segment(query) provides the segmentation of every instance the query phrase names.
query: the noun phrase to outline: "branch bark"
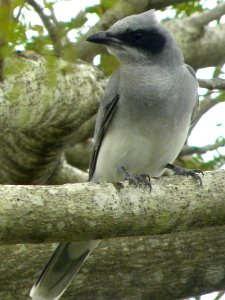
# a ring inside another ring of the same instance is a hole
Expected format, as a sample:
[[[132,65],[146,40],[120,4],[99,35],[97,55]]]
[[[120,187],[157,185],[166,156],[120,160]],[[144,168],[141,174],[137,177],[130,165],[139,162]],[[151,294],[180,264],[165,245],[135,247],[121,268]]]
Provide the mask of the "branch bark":
[[[225,238],[224,234],[225,226],[209,228],[187,232],[150,237],[136,237],[105,240],[100,245],[90,256],[76,278],[69,287],[62,299],[67,300],[91,300],[95,299],[102,300],[113,300],[117,299],[130,300],[145,300],[149,299],[156,300],[164,300],[179,299],[223,289],[225,278]],[[38,273],[47,261],[54,247],[50,245],[13,245],[0,247],[0,298],[6,300],[16,299],[21,300],[29,300],[28,293]]]
[[[163,178],[153,181],[153,191],[150,193],[148,188],[140,189],[128,186],[123,187],[124,183],[106,184],[83,183],[83,184],[57,186],[0,186],[0,205],[2,209],[0,213],[0,239],[2,244],[16,243],[49,242],[55,242],[63,240],[101,239],[124,236],[134,236],[162,234],[180,231],[186,231],[215,225],[225,225],[225,170],[216,172],[207,172],[204,178],[204,188],[199,187],[191,178],[187,179],[179,177]]]
[[[208,80],[204,79],[198,79],[199,86],[203,88],[210,89],[208,90],[216,89],[221,90],[225,90],[225,79],[217,78]]]
[[[197,154],[203,154],[209,151],[212,151],[217,149],[221,147],[225,147],[225,139],[223,138],[218,138],[215,142],[214,144],[211,144],[200,147],[190,146],[185,145],[182,150],[180,154],[182,156]]]
[[[102,82],[100,74],[98,70],[86,64],[68,64],[60,60],[48,61],[41,60],[33,61],[21,58],[19,59],[9,59],[6,71],[10,73],[0,87],[0,101],[1,105],[0,110],[0,139],[2,147],[0,149],[0,183],[26,184],[30,183],[37,184],[50,183],[55,173],[59,174],[62,163],[62,155],[65,146],[71,142],[71,138],[75,135],[77,130],[96,113],[102,93]]]

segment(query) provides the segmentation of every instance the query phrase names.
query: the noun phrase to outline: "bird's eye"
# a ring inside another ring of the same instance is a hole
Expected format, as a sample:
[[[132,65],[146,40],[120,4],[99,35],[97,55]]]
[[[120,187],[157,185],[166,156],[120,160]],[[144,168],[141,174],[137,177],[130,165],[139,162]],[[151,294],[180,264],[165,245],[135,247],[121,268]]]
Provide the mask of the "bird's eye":
[[[143,37],[143,33],[141,32],[134,32],[133,35],[136,41],[137,40],[141,40]]]

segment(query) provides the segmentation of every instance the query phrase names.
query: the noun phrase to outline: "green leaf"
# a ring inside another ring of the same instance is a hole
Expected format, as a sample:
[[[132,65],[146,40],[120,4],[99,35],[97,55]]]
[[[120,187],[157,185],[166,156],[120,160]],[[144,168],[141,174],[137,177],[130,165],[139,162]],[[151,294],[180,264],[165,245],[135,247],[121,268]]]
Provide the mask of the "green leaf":
[[[94,13],[98,15],[98,16],[102,16],[104,13],[104,11],[102,5],[98,4],[97,5],[86,7],[85,10],[86,13]]]
[[[182,17],[189,16],[194,13],[203,11],[202,2],[201,0],[197,0],[195,1],[189,1],[182,3],[174,5],[173,7],[176,11],[176,17]]]
[[[100,2],[105,11],[112,8],[115,4],[117,1],[118,0],[101,0]]]
[[[29,28],[35,31],[39,33],[37,34],[43,34],[44,32],[44,27],[40,25],[34,25]]]

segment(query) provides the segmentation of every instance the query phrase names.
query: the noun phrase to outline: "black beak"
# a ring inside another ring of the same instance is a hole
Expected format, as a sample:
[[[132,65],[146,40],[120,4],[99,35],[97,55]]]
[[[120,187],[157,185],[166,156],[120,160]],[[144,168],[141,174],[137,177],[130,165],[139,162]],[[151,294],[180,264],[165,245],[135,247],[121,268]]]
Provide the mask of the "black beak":
[[[100,31],[88,37],[87,40],[89,42],[95,43],[104,44],[106,45],[119,43],[119,40],[118,40],[109,33],[111,32],[105,31]]]

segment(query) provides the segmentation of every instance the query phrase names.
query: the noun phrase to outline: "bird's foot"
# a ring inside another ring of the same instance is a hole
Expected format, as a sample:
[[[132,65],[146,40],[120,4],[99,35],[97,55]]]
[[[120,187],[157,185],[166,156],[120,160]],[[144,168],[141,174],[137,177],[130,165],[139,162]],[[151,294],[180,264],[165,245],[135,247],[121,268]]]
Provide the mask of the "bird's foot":
[[[128,180],[129,184],[131,184],[135,186],[136,187],[149,187],[149,188],[151,192],[152,186],[151,188],[151,183],[150,176],[147,174],[141,174],[137,176],[135,176],[131,174],[122,166],[120,169],[120,170],[123,175],[125,180]]]
[[[200,186],[202,186],[202,180],[199,174],[202,174],[204,177],[204,173],[201,170],[197,169],[188,169],[168,163],[169,164],[166,164],[165,168],[169,169],[174,171],[174,175],[191,176],[195,180],[199,182]]]

